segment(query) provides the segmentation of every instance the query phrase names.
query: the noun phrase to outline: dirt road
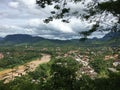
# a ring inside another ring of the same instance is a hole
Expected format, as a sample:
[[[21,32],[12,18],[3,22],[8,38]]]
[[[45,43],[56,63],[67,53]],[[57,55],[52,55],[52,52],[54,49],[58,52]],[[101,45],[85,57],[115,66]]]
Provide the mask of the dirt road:
[[[38,68],[39,64],[41,64],[46,63],[50,61],[50,55],[43,54],[42,58],[40,60],[38,59],[30,62],[23,65],[17,66],[19,67],[15,67],[12,69],[8,69],[1,71],[0,72],[0,80],[5,80],[5,83],[10,82],[8,81],[12,80],[17,76],[25,75],[26,73],[26,72],[30,71],[34,71],[36,68],[37,66]]]

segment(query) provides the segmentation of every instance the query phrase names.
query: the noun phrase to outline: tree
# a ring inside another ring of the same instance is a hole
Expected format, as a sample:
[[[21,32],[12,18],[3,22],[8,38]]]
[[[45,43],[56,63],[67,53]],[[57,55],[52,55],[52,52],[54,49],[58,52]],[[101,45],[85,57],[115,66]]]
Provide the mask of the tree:
[[[55,10],[50,12],[52,15],[43,21],[46,23],[50,23],[49,22],[54,20],[52,19],[62,19],[63,22],[68,23],[69,23],[69,18],[72,17],[78,17],[83,19],[81,20],[86,20],[90,23],[94,23],[91,28],[91,29],[87,30],[89,31],[83,31],[79,33],[82,35],[83,35],[83,39],[87,38],[87,36],[91,35],[93,32],[98,31],[105,31],[105,30],[118,32],[120,31],[119,27],[120,21],[120,0],[105,0],[104,2],[100,2],[100,0],[88,0],[90,1],[86,0],[36,0],[36,3],[42,8],[48,7],[46,6],[49,5],[53,5]],[[84,6],[83,11],[86,12],[82,14],[77,10],[75,10],[75,11],[71,13],[71,10],[72,8],[68,6],[68,3],[72,3],[75,4],[82,3],[79,5],[83,5]],[[109,25],[108,23],[103,23],[106,21],[106,17],[111,14],[118,19],[116,20],[111,20],[111,23],[113,23]],[[103,24],[107,26],[107,28],[105,28],[100,24]]]
[[[7,86],[8,89],[6,90],[36,90],[36,85],[32,80],[32,78],[28,75],[23,75],[25,76],[15,78],[15,80],[11,81],[8,83],[7,83],[3,85]]]
[[[107,67],[108,69],[107,64],[108,63],[103,60],[99,59],[98,59],[97,60],[91,61],[90,64],[92,68],[94,68],[95,71],[99,74],[104,77],[104,74],[108,73],[107,72]]]
[[[52,77],[51,78],[52,84],[51,84],[54,89],[57,90],[73,90],[74,88],[74,83],[76,80],[76,72],[79,70],[80,66],[79,68],[79,63],[73,59],[71,58],[61,58],[59,59],[54,61],[51,66],[51,75]]]

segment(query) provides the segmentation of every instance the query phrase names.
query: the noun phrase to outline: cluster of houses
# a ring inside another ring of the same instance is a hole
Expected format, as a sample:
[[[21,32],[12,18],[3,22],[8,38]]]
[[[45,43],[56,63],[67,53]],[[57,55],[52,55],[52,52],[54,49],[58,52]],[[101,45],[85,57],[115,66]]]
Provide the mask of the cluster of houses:
[[[72,51],[68,51],[68,52],[64,54],[64,57],[66,57],[70,56],[74,54],[75,55],[80,52],[77,50],[70,50]]]
[[[64,57],[70,57],[75,58],[75,60],[79,62],[82,66],[83,67],[81,67],[79,72],[81,73],[78,73],[82,75],[83,74],[90,76],[92,78],[96,77],[97,75],[97,74],[92,67],[91,68],[89,64],[90,60],[94,60],[94,56],[95,57],[105,56],[103,58],[103,60],[107,61],[108,60],[113,60],[113,66],[109,68],[108,69],[108,70],[116,72],[117,71],[116,68],[119,64],[120,66],[120,60],[119,56],[120,58],[119,54],[120,55],[117,49],[117,53],[113,54],[112,53],[116,52],[111,48],[104,48],[99,50],[95,50],[91,51],[92,50],[88,49],[85,51],[83,52],[85,53],[80,52],[80,50],[71,50],[63,54],[62,55],[60,51],[59,53],[60,49],[58,52],[58,54],[57,58]],[[104,56],[106,52],[107,51],[109,55]],[[110,51],[111,55],[109,53]],[[93,57],[90,56],[91,54],[92,56]]]
[[[115,55],[106,55],[104,59],[104,60],[117,59],[118,59],[119,54],[118,56],[118,54],[113,54]]]
[[[80,69],[80,73],[83,74],[90,76],[92,78],[96,77],[97,75],[97,74],[94,70],[94,69],[89,66],[89,60],[90,60],[88,56],[86,55],[76,55],[75,57],[76,61],[78,61],[81,65],[82,63],[82,67]]]
[[[112,55],[106,55],[104,59],[104,60],[108,61],[106,60],[113,60],[113,64],[112,62],[113,66],[113,67],[107,69],[110,71],[114,72],[118,72],[117,67],[119,64],[120,66],[120,49],[119,48],[114,50],[116,51],[117,50],[117,53],[116,53]]]

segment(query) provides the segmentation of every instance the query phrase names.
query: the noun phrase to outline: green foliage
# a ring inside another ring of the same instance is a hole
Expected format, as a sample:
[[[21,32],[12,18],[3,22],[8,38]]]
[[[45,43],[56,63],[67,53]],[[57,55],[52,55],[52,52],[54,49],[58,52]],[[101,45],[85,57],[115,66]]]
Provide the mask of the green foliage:
[[[4,81],[0,81],[0,90],[8,90],[6,86],[3,82]]]
[[[90,64],[94,69],[97,73],[100,73],[104,71],[106,72],[107,68],[107,64],[104,60],[98,59],[97,60],[91,61]]]
[[[58,89],[56,90],[61,90],[62,87],[63,89],[64,90],[68,89],[71,90],[74,88],[73,85],[76,79],[76,72],[78,71],[79,67],[79,66],[78,62],[71,58],[61,58],[59,59],[54,61],[52,65],[51,66],[51,71],[52,79],[51,77],[53,87],[55,90]]]
[[[30,72],[29,75],[31,75],[33,78],[35,80],[42,79],[40,80],[49,78],[50,74],[50,65],[48,64],[43,64],[39,66],[34,72]]]
[[[94,85],[94,80],[92,80],[89,76],[85,75],[84,74],[80,80],[76,80],[75,85],[74,83],[75,87],[74,90],[94,90],[95,86]]]
[[[120,64],[115,68],[118,70],[120,70]]]
[[[109,78],[99,78],[94,80],[95,86],[95,90],[107,90],[105,89],[110,90],[119,90],[120,89],[119,85],[120,83],[119,79],[120,81],[120,73],[110,73],[109,76]]]
[[[98,5],[98,9],[99,7],[100,9],[105,11],[105,10],[110,12],[114,14],[115,15],[120,14],[120,9],[119,11],[120,5],[120,1],[118,0],[115,1],[111,0],[112,1],[105,2]]]
[[[8,68],[22,64],[23,64],[36,58],[40,58],[41,56],[40,52],[28,50],[22,50],[24,51],[19,50],[15,49],[17,50],[9,50],[3,51],[4,53],[4,58],[0,60],[0,68],[4,68],[2,69],[7,68]]]
[[[7,85],[9,86],[9,90],[38,90],[36,88],[36,84],[34,83],[33,82],[31,78],[32,77],[27,76],[29,75],[24,75],[26,76],[19,77],[15,79],[15,80],[8,83]]]

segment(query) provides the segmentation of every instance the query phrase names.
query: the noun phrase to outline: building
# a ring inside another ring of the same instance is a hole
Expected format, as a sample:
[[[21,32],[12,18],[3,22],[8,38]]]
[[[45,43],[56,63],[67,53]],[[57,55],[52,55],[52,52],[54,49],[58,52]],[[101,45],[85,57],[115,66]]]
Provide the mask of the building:
[[[0,59],[4,58],[4,56],[1,52],[0,55]]]

